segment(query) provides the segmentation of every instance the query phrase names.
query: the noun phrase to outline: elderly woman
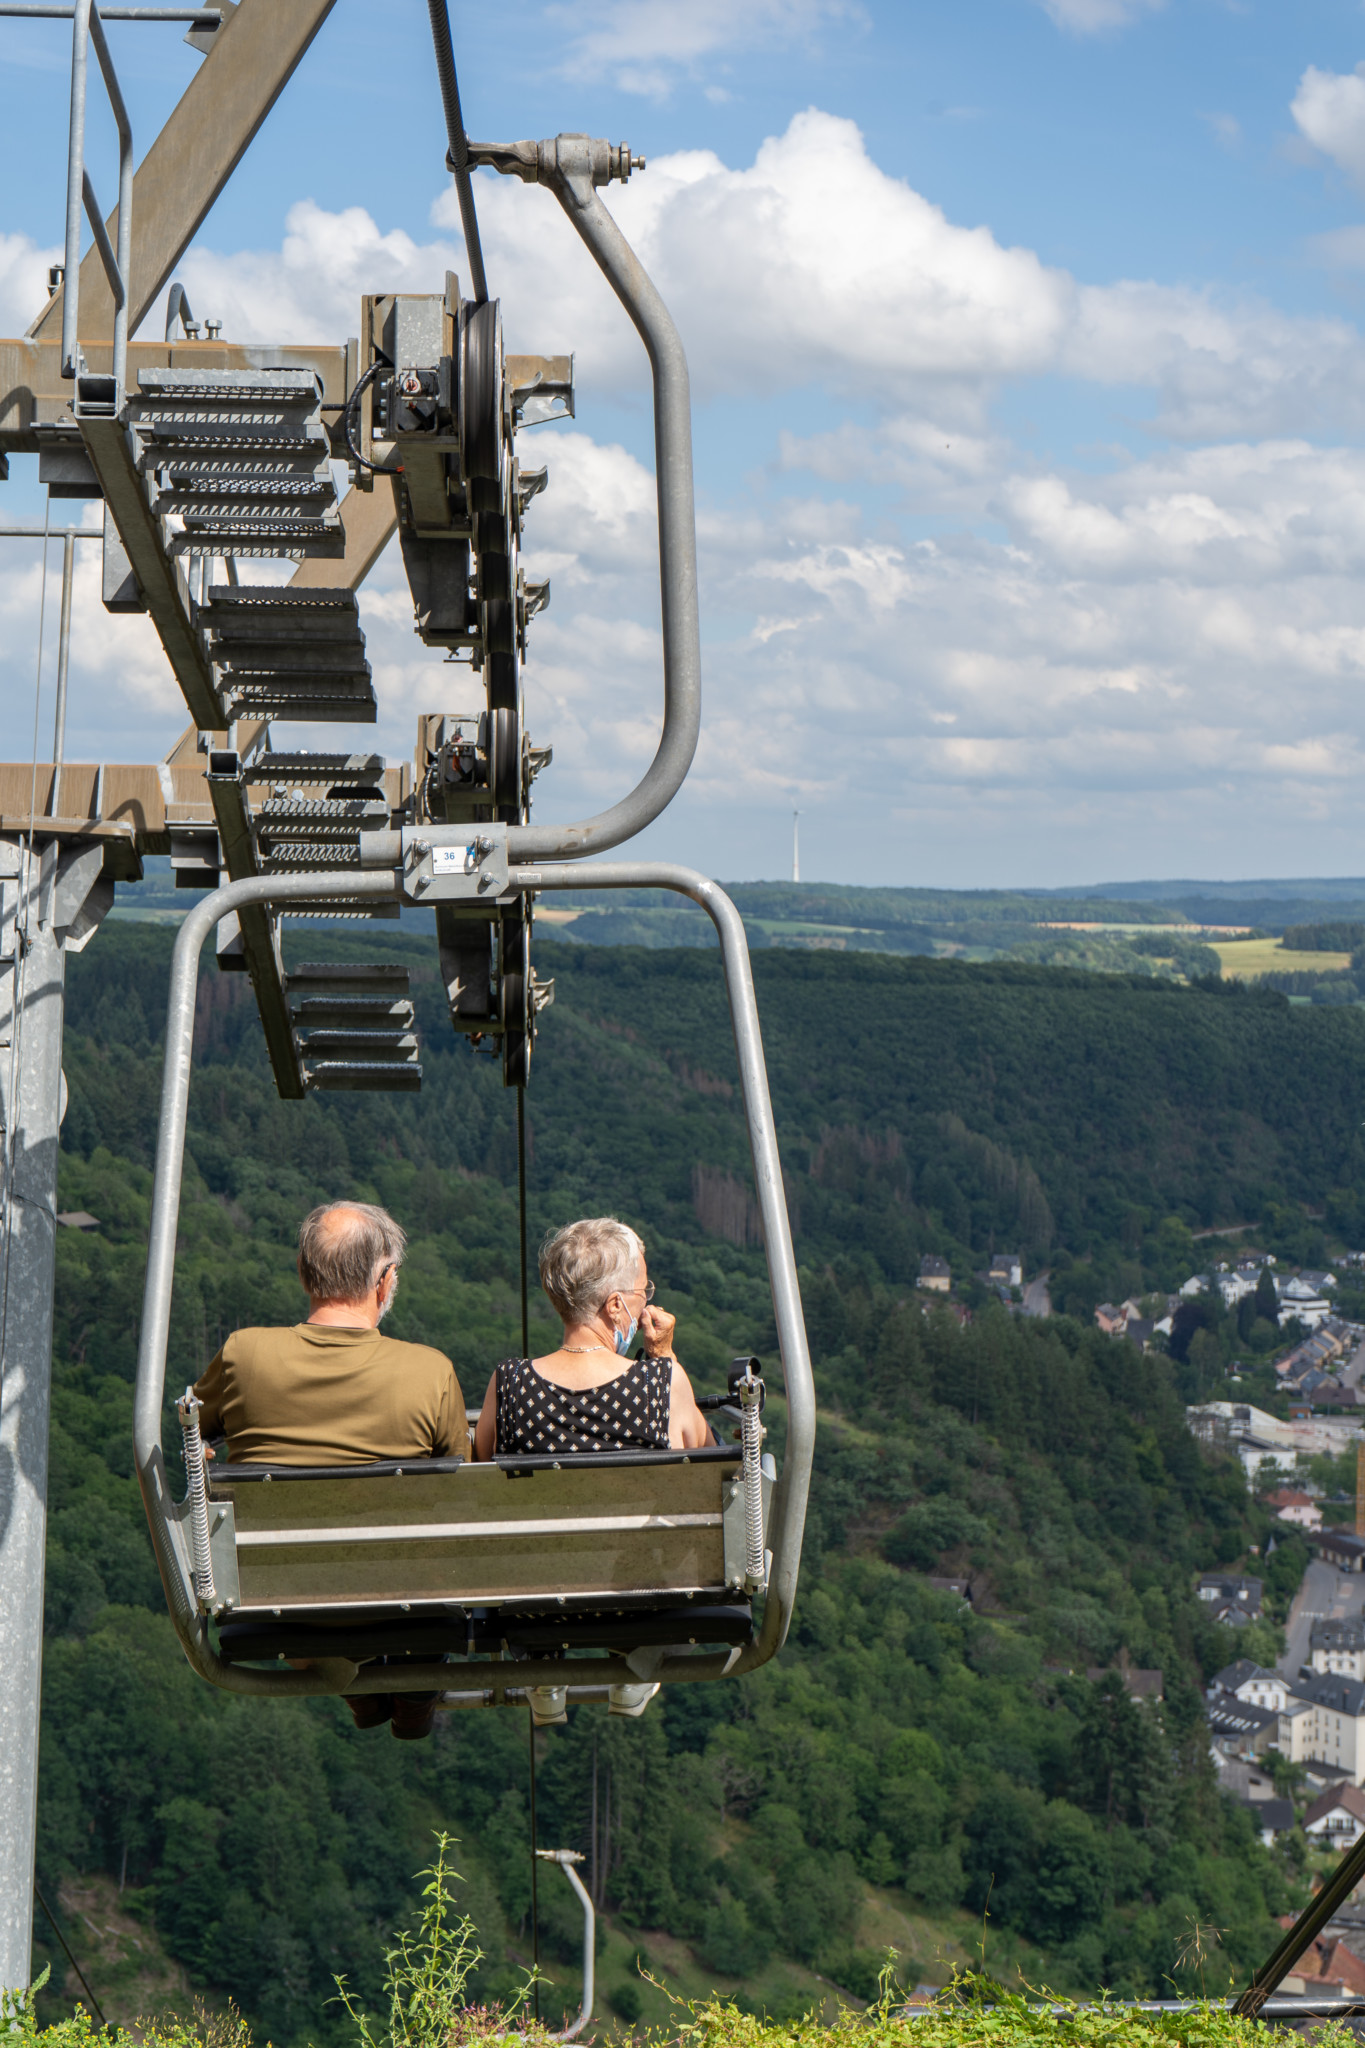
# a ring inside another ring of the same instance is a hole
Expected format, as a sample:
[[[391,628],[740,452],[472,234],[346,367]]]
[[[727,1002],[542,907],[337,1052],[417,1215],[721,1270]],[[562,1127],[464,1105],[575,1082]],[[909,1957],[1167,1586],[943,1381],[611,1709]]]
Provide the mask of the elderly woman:
[[[610,1217],[577,1221],[548,1238],[538,1260],[541,1284],[564,1325],[563,1343],[556,1351],[539,1359],[507,1358],[496,1367],[485,1395],[475,1436],[477,1458],[643,1448],[697,1448],[711,1441],[710,1430],[695,1403],[689,1379],[670,1350],[676,1319],[652,1304],[654,1289],[648,1278],[643,1243],[629,1227]],[[639,1329],[644,1354],[632,1362],[626,1356]]]

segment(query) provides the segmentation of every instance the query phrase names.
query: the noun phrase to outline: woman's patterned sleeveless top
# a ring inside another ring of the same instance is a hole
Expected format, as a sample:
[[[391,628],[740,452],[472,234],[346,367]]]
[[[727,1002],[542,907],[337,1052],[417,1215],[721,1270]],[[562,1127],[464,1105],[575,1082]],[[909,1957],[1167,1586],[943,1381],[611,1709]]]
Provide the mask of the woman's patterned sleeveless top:
[[[496,1369],[496,1455],[503,1456],[668,1448],[672,1361],[642,1356],[614,1379],[596,1387],[576,1391],[559,1386],[536,1372],[529,1359],[511,1357],[500,1362]]]

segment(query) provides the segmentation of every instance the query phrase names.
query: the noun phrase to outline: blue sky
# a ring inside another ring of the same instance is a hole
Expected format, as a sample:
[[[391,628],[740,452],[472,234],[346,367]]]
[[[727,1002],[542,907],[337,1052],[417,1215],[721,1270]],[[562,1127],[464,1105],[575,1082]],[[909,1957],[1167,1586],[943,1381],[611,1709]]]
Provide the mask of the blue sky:
[[[782,873],[799,801],[805,873],[831,879],[969,886],[1169,875],[1361,872],[1358,790],[1365,757],[1365,75],[1365,10],[1357,0],[968,0],[856,5],[839,0],[582,0],[489,9],[452,1],[468,129],[493,140],[578,127],[629,140],[651,169],[610,200],[672,304],[693,361],[707,711],[695,774],[646,847],[739,878]],[[552,472],[527,540],[555,589],[527,668],[533,737],[556,742],[556,765],[537,786],[539,813],[567,818],[611,800],[649,757],[660,702],[648,398],[637,345],[546,194],[479,178],[489,268],[513,345],[578,352],[579,418],[533,440]],[[341,0],[182,267],[197,312],[222,315],[229,337],[339,340],[355,330],[361,290],[437,289],[446,261],[463,268],[422,5]],[[68,56],[60,25],[0,21],[8,119],[0,143],[0,329],[23,331],[60,230]],[[146,625],[103,618],[90,568],[79,591],[72,748],[86,758],[156,759],[177,731],[177,697]],[[457,679],[413,639],[398,565],[386,558],[362,597],[389,751],[409,749],[416,711],[446,704]],[[170,28],[112,30],[143,147],[199,62]],[[36,571],[0,555],[0,653],[16,758],[31,731]],[[38,511],[32,465],[15,461],[5,516]],[[92,115],[92,160],[101,192],[113,191],[109,131]]]

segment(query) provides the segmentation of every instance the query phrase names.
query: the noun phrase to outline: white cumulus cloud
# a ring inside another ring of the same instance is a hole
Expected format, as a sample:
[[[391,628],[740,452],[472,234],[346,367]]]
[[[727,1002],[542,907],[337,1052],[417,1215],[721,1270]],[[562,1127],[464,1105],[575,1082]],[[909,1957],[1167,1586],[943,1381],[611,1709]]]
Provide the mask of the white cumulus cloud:
[[[1290,110],[1304,138],[1360,185],[1365,188],[1365,63],[1349,74],[1337,74],[1310,66],[1303,73]]]
[[[42,309],[48,298],[46,283],[49,266],[61,260],[62,251],[57,245],[45,249],[22,233],[0,233],[0,333],[10,336],[25,333]]]
[[[1147,13],[1157,11],[1164,5],[1164,0],[1040,0],[1047,14],[1059,26],[1079,34],[1091,34],[1125,27]]]
[[[822,28],[860,23],[866,18],[856,0],[689,0],[685,7],[674,0],[575,0],[575,4],[551,6],[547,14],[568,29],[571,38],[562,68],[573,78],[609,78],[622,91],[664,98],[680,78],[705,78],[719,56],[778,44],[811,43]]]

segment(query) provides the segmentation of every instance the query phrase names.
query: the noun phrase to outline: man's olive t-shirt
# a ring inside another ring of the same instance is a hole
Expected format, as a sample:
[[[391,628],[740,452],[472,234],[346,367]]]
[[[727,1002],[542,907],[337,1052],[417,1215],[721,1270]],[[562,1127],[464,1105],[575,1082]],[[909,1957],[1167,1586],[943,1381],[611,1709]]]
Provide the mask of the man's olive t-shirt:
[[[450,1360],[433,1348],[394,1340],[373,1329],[306,1324],[288,1328],[240,1329],[228,1339],[194,1388],[203,1405],[200,1421],[204,1436],[226,1434],[229,1462],[293,1465],[330,1465],[437,1456],[470,1456],[463,1395]]]

